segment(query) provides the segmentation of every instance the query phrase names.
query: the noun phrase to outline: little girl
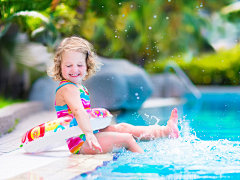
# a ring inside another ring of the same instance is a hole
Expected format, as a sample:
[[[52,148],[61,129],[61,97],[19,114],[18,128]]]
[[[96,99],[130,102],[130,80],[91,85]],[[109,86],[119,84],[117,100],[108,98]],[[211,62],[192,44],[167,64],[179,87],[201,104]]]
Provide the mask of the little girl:
[[[110,152],[115,148],[124,147],[133,152],[143,153],[144,152],[133,137],[138,138],[140,137],[144,140],[149,140],[155,138],[167,138],[165,137],[176,138],[179,136],[179,131],[177,125],[178,119],[177,110],[176,108],[172,110],[171,116],[166,126],[161,126],[157,125],[151,126],[134,126],[126,123],[122,123],[115,125],[111,125],[99,131],[93,131],[90,124],[88,111],[90,108],[90,103],[89,94],[86,88],[82,84],[82,82],[88,79],[97,72],[102,64],[96,60],[96,56],[93,50],[93,46],[85,39],[78,37],[70,37],[63,40],[59,46],[55,55],[54,62],[54,66],[48,69],[48,75],[52,77],[56,81],[60,81],[59,87],[57,88],[56,93],[55,105],[58,117],[61,117],[70,114],[74,116],[79,126],[85,135],[69,138],[67,141],[69,149],[72,153],[79,154],[87,154],[106,153]]]

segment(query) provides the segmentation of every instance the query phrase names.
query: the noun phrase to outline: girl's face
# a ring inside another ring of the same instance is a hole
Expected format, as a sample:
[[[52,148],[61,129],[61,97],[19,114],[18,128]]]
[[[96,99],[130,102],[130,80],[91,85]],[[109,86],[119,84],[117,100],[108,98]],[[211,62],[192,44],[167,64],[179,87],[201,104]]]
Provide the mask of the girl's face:
[[[75,51],[66,51],[68,52],[64,52],[62,56],[62,61],[61,65],[62,75],[65,79],[70,81],[76,84],[81,84],[83,78],[85,77],[87,69],[86,60],[86,55],[83,53]]]

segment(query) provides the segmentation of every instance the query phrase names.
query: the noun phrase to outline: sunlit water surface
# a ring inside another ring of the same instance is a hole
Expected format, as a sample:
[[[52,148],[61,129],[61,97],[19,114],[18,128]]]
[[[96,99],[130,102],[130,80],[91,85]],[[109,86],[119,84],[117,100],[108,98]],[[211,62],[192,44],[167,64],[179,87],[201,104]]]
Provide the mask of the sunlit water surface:
[[[139,142],[139,145],[145,150],[144,154],[133,153],[121,148],[117,160],[108,162],[106,166],[100,167],[96,171],[80,176],[74,179],[165,179],[197,179],[206,178],[214,179],[223,178],[240,179],[240,94],[204,94],[202,100],[197,102],[191,101],[183,105],[178,105],[179,123],[181,137],[177,139],[162,139],[145,142]],[[142,109],[137,112],[124,112],[117,118],[118,122],[127,122],[136,125],[153,125],[157,123],[160,125],[165,125],[169,117],[172,107],[167,107],[163,108]]]

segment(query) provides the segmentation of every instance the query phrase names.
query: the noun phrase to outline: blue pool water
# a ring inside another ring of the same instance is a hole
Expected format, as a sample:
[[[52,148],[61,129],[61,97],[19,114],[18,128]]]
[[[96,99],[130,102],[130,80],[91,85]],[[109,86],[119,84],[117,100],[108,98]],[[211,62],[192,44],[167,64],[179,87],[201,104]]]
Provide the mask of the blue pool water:
[[[144,154],[133,153],[122,149],[116,161],[111,161],[105,166],[99,168],[93,172],[77,178],[78,179],[168,179],[217,179],[221,178],[228,179],[240,179],[240,94],[234,93],[223,94],[219,93],[215,94],[209,94],[205,93],[200,101],[189,101],[185,104],[177,106],[179,116],[181,137],[177,139],[160,139],[147,142],[139,142],[139,145],[145,150]],[[126,111],[120,114],[117,119],[118,123],[125,122],[135,125],[154,125],[157,121],[159,125],[165,125],[170,115],[171,110],[175,107],[165,107],[161,108],[141,109],[137,111]]]

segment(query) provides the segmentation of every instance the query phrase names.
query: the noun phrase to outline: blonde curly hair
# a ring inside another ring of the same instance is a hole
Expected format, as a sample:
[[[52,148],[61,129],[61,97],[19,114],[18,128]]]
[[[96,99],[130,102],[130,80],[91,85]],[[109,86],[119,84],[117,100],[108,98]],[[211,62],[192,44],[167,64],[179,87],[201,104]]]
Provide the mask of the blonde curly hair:
[[[97,71],[99,71],[102,64],[96,60],[96,54],[94,50],[93,45],[86,40],[80,37],[74,36],[63,39],[58,48],[55,54],[54,62],[53,66],[47,69],[47,74],[51,77],[53,77],[53,80],[58,81],[64,80],[64,78],[62,75],[61,65],[63,53],[70,50],[80,52],[86,54],[86,59],[87,71],[86,75],[83,80],[84,81],[91,78]]]

